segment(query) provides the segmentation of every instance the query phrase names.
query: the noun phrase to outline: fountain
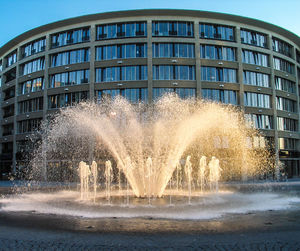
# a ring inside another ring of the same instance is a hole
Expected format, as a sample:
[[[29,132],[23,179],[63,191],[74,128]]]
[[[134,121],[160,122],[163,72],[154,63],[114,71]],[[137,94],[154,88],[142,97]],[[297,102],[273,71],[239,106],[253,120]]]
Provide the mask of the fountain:
[[[121,97],[101,100],[99,104],[88,102],[64,109],[58,114],[43,123],[40,133],[41,140],[37,144],[28,174],[30,180],[42,180],[47,176],[47,182],[67,182],[69,190],[58,191],[55,195],[51,193],[36,199],[37,193],[29,194],[25,193],[22,202],[35,198],[34,202],[28,203],[21,209],[25,210],[30,207],[41,208],[39,212],[49,213],[53,211],[63,214],[92,217],[135,217],[148,215],[166,218],[189,218],[214,217],[225,213],[252,210],[257,201],[257,208],[266,208],[261,206],[262,201],[277,199],[277,205],[289,204],[272,194],[255,194],[241,195],[237,188],[247,181],[258,180],[275,175],[274,159],[268,150],[268,145],[258,131],[245,122],[244,114],[235,107],[189,99],[183,100],[173,95],[167,95],[150,105],[141,103],[131,104]],[[11,203],[4,208],[17,210]],[[56,207],[48,207],[54,200]],[[258,145],[254,142],[264,142]],[[269,208],[274,208],[274,203]],[[59,210],[57,205],[61,205]]]

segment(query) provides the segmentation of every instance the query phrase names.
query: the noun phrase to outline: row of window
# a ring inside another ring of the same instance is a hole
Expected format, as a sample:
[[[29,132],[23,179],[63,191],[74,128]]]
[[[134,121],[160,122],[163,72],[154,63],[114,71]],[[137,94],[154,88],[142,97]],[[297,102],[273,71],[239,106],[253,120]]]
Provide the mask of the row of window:
[[[104,60],[118,58],[146,57],[147,53],[146,54],[147,49],[145,44],[130,44],[126,45],[118,45],[98,47],[96,50],[96,60]],[[51,55],[51,67],[61,66],[71,64],[89,62],[90,58],[90,52],[88,48],[76,50],[68,51]],[[194,48],[192,44],[167,44],[154,44],[153,49],[154,57],[162,57],[166,56],[171,57],[175,56],[190,57],[194,57]],[[201,45],[201,58],[220,59],[235,61],[235,52],[234,48],[217,46]],[[245,63],[254,64],[267,67],[268,66],[268,55],[265,54],[247,50],[243,50],[243,62]],[[21,65],[21,75],[29,74],[36,71],[43,70],[45,66],[45,62],[44,58],[40,58]],[[274,68],[283,71],[294,74],[294,65],[285,60],[274,57]]]
[[[298,121],[293,119],[281,117],[277,117],[277,128],[278,130],[287,131],[297,131],[298,125],[297,127]]]
[[[96,31],[97,40],[119,38],[147,36],[147,25],[146,21],[139,21],[141,22],[118,23],[106,24],[97,26]],[[152,36],[169,36],[190,37],[194,37],[194,23],[187,21],[152,21]],[[90,27],[85,27],[72,30],[65,31],[54,34],[51,35],[51,48],[53,48],[90,41]],[[203,23],[199,23],[199,38],[224,40],[229,41],[235,41],[235,27],[217,24]],[[246,29],[241,29],[241,43],[267,48],[267,35],[254,31]],[[21,52],[22,58],[44,51],[46,47],[46,38],[38,39],[21,47]],[[293,56],[293,48],[290,44],[275,37],[272,37],[272,50],[289,57]],[[17,60],[17,52],[15,51],[5,57],[7,66],[14,64]]]
[[[39,97],[37,98],[36,98],[24,101],[18,103],[18,113],[21,114],[27,113],[29,112],[42,111],[43,109],[43,97]]]
[[[42,77],[40,78],[38,78],[26,81],[27,82],[20,83],[19,88],[19,95],[21,95],[33,92],[39,91],[44,89],[44,78]]]
[[[276,97],[276,109],[279,110],[291,112],[296,112],[297,110],[297,103],[295,101],[281,97]]]
[[[83,28],[72,30],[67,31],[58,33],[53,35],[51,35],[51,48],[61,47],[62,46],[79,43],[84,42],[88,42],[90,39],[90,30],[87,26],[87,28]]]
[[[246,114],[246,117],[255,128],[260,129],[272,129],[273,127],[272,117],[267,115]],[[127,98],[133,102],[140,101],[145,95],[142,89],[136,89],[130,93],[127,93],[126,90],[117,94],[115,93],[105,93],[105,91],[101,91],[98,96],[99,100],[106,96],[113,97],[117,95],[121,95]],[[27,133],[32,132],[38,129],[40,125],[42,118],[38,118],[36,119],[31,119],[19,121],[17,125],[17,133]],[[287,131],[297,131],[297,121],[292,119],[279,117],[278,116],[277,121],[278,130]],[[61,103],[63,107],[70,105],[72,105],[72,101],[68,101],[73,97],[78,96],[78,100],[81,97],[77,95],[66,95],[58,98],[61,99],[60,105]],[[13,133],[13,124],[3,125],[3,136],[10,135]],[[280,149],[289,149],[290,147],[285,141],[280,143]],[[166,90],[166,92],[172,92],[172,90]],[[76,102],[75,100],[73,104]]]
[[[271,96],[266,94],[255,93],[251,92],[245,92],[244,95],[244,102],[245,106],[253,107],[270,108],[271,108]]]
[[[46,38],[41,38],[43,39],[36,40],[25,45],[21,47],[21,54],[22,58],[23,58],[36,54],[40,52],[45,51],[46,47]]]
[[[237,71],[236,69],[224,68],[214,67],[202,66],[201,69],[201,80],[204,81],[217,82],[215,81],[220,82],[237,83]]]
[[[139,65],[140,66],[132,66],[112,67],[100,68],[96,68],[96,82],[109,82],[122,81],[147,80],[147,66],[143,66]]]
[[[194,80],[196,79],[195,74],[195,66],[173,65],[154,65],[153,68],[153,80]]]
[[[118,96],[121,96],[127,99],[129,102],[134,103],[142,102],[147,103],[148,101],[148,89],[146,88],[133,88],[131,89],[116,89],[104,90],[96,91],[96,97],[98,102],[100,102],[104,99],[113,99]]]
[[[50,79],[49,88],[53,88],[66,86],[73,85],[77,85],[85,83],[89,83],[89,70],[80,70],[78,71],[74,71],[56,74],[50,76]]]
[[[257,129],[273,129],[273,117],[269,115],[257,114],[245,114],[245,119],[247,123],[251,126],[255,127]]]
[[[17,124],[17,132],[20,133],[29,133],[39,129],[40,125],[40,124],[42,120],[41,118],[36,118],[38,119],[31,119],[20,121]]]
[[[242,62],[244,63],[253,64],[261,66],[268,67],[269,66],[268,59],[268,55],[266,54],[261,53],[253,51],[247,50],[242,50]]]
[[[108,60],[116,59],[137,58],[143,58],[147,57],[147,44],[143,43],[138,43],[140,44],[125,44],[111,45],[96,47],[96,59],[97,61]]]
[[[83,91],[81,92],[65,93],[54,95],[48,96],[48,109],[53,109],[65,107],[74,105],[82,101],[84,101],[88,99],[88,93],[87,91]]]
[[[89,62],[90,58],[90,51],[87,47],[86,49],[82,49],[69,51],[64,52],[51,55],[50,59],[51,61],[50,67],[62,66],[65,65],[78,63]]]

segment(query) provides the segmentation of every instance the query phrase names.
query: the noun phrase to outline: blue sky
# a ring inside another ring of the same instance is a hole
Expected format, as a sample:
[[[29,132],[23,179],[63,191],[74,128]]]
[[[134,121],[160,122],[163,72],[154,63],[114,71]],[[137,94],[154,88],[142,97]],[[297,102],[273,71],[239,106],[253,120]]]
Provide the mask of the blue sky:
[[[124,10],[134,9],[161,8],[184,9],[189,9],[211,11],[233,14],[249,17],[265,21],[282,27],[291,31],[300,36],[300,0],[212,0],[0,0],[1,13],[0,18],[0,47],[15,37],[22,33],[39,26],[49,23],[72,17],[102,12]]]

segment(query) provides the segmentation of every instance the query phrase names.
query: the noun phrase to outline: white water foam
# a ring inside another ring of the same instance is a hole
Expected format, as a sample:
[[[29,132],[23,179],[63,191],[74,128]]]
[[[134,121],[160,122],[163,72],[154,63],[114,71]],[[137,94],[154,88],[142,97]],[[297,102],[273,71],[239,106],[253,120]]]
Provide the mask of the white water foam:
[[[190,205],[184,201],[179,202],[173,199],[174,204],[156,205],[137,205],[131,204],[127,206],[121,203],[110,205],[79,200],[80,193],[73,191],[61,191],[53,193],[30,193],[5,197],[0,199],[0,211],[11,212],[29,212],[43,214],[49,214],[89,218],[107,218],[114,217],[121,218],[146,217],[170,219],[186,219],[193,220],[219,218],[227,214],[242,214],[259,211],[278,210],[285,210],[290,208],[300,202],[300,198],[296,196],[288,196],[287,194],[271,193],[253,193],[249,194],[233,193],[223,193],[194,197]]]

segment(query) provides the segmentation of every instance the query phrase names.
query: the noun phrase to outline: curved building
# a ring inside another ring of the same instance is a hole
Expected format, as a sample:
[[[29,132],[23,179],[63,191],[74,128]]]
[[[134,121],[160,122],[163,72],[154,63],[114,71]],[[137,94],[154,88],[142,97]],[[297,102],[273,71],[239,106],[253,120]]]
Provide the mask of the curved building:
[[[122,95],[132,102],[142,101],[150,102],[166,92],[175,92],[182,98],[192,97],[210,99],[227,104],[239,105],[247,116],[272,144],[277,157],[284,163],[289,176],[299,176],[300,164],[299,105],[300,65],[300,38],[287,30],[258,20],[232,15],[208,12],[185,10],[134,10],[96,14],[68,19],[42,26],[24,33],[4,45],[0,50],[1,108],[0,144],[1,160],[1,173],[3,178],[18,167],[24,166],[31,146],[27,136],[37,128],[41,120],[58,109],[86,99],[100,99],[106,95]]]

